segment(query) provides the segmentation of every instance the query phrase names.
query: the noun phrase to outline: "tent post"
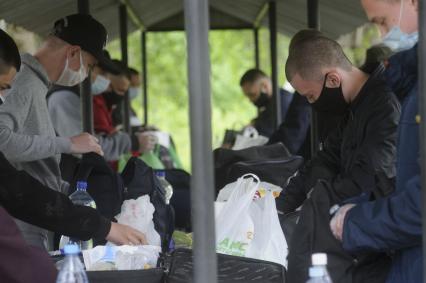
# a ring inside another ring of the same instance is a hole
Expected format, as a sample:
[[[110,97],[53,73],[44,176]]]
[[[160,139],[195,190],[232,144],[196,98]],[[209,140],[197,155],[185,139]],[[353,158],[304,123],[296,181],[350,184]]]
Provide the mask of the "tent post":
[[[273,91],[274,105],[274,119],[273,123],[275,129],[278,128],[282,121],[281,104],[281,98],[279,92],[278,82],[277,45],[277,32],[276,1],[272,0],[269,3],[269,19],[270,41],[271,63],[271,74]]]
[[[421,118],[420,129],[420,149],[421,159],[420,160],[421,170],[422,205],[422,225],[423,247],[423,282],[426,283],[426,216],[426,194],[425,190],[426,186],[426,150],[425,146],[426,140],[426,126],[425,122],[426,112],[426,98],[424,95],[426,92],[426,82],[425,78],[426,72],[426,50],[425,52],[426,44],[426,5],[425,1],[419,1],[419,31],[418,54],[418,68],[419,73],[418,77],[419,83],[419,113]]]
[[[194,234],[194,283],[217,283],[217,260],[215,250],[216,243],[215,238],[214,199],[213,159],[212,150],[211,113],[210,78],[210,68],[208,36],[209,28],[209,7],[208,0],[184,0],[185,26],[187,42],[188,66],[188,82],[190,110],[191,148],[192,169],[191,192],[192,222]]]
[[[127,12],[127,8],[125,4],[121,4],[119,7],[119,14],[120,36],[121,51],[122,57],[122,61],[127,68],[128,65],[128,32],[127,23],[128,17]],[[123,108],[122,115],[123,113],[123,118],[124,131],[131,135],[130,118],[130,104],[129,99],[128,92],[126,92],[124,97],[123,104]]]
[[[144,119],[144,126],[148,125],[148,94],[147,67],[147,52],[146,48],[147,44],[147,40],[146,36],[147,32],[146,31],[142,31],[141,36],[141,40],[142,60],[142,74],[143,94],[143,99]]]
[[[256,69],[260,69],[260,61],[259,54],[260,56],[259,47],[259,32],[258,28],[256,28],[253,30],[254,38],[254,43],[255,51],[254,49],[255,65]]]
[[[91,75],[90,70],[88,76],[80,85],[80,103],[82,119],[82,126],[83,132],[87,132],[91,134],[95,133],[94,132],[93,119],[93,103],[91,93]],[[78,13],[83,14],[90,14],[89,0],[78,0]]]
[[[308,28],[320,30],[319,5],[318,0],[307,0],[307,6]],[[319,139],[318,120],[318,116],[315,110],[311,108],[311,128],[310,126],[311,132],[311,156],[315,155],[319,148]]]

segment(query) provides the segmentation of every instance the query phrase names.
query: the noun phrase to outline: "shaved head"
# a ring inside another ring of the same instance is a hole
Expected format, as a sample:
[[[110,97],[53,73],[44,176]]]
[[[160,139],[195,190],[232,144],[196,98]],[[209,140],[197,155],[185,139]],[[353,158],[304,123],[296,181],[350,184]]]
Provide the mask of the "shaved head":
[[[344,70],[351,71],[352,65],[344,53],[340,45],[335,41],[326,37],[321,33],[317,31],[313,32],[312,30],[302,30],[295,35],[290,43],[289,57],[288,57],[285,68],[286,75],[288,80],[292,81],[293,77],[297,74],[302,78],[306,80],[323,80],[322,68],[340,68]]]

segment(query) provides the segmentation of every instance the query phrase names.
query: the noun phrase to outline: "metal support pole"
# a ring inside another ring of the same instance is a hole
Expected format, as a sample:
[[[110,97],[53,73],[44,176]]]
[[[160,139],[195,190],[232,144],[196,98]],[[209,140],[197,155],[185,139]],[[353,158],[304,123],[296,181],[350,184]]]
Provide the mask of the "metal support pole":
[[[90,9],[89,0],[78,0],[78,13],[81,14],[90,14]]]
[[[209,29],[209,7],[208,0],[185,0],[184,4],[186,39],[187,37],[188,71],[188,83],[190,107],[191,150],[192,168],[191,193],[192,221],[194,236],[194,283],[217,283],[217,260],[215,250],[215,224],[213,203],[214,199],[214,190],[211,122],[210,70],[208,35]]]
[[[119,7],[119,13],[120,35],[120,41],[121,47],[122,61],[127,67],[128,63],[128,42],[127,15],[127,10],[126,5],[122,4]],[[123,113],[123,118],[124,131],[131,134],[130,119],[130,104],[128,94],[126,91],[123,102],[123,108],[122,115]]]
[[[147,75],[147,55],[146,46],[147,44],[146,31],[142,31],[141,36],[141,40],[142,60],[142,74],[143,94],[143,106],[142,104],[144,111],[144,125],[148,125],[148,91],[147,84],[148,86]]]
[[[425,190],[426,186],[426,150],[425,146],[426,142],[426,102],[426,98],[424,94],[426,93],[426,50],[425,52],[426,44],[426,4],[424,0],[418,2],[419,8],[419,30],[418,53],[418,69],[419,73],[418,77],[419,83],[419,113],[421,118],[420,127],[420,152],[421,156],[420,160],[421,170],[422,204],[422,226],[423,248],[423,282],[426,283],[426,208],[426,194]]]
[[[319,0],[307,0],[307,4],[308,28],[320,30],[319,5]],[[318,114],[312,107],[311,109],[312,114],[311,117],[311,156],[315,155],[319,148],[319,139],[318,118]]]
[[[93,119],[93,104],[91,92],[91,75],[89,70],[88,76],[80,85],[80,102],[82,122],[82,126],[83,132],[87,132],[91,134],[95,133],[94,132]],[[90,14],[89,0],[78,0],[77,5],[78,3],[78,13],[83,14]]]
[[[94,133],[93,109],[93,102],[91,92],[91,83],[90,79],[91,75],[91,71],[89,71],[88,78],[85,79],[80,85],[80,102],[82,118],[82,126],[83,132],[86,132],[92,134]]]
[[[319,6],[319,1],[317,0],[307,0],[307,8],[308,24],[308,28],[311,28],[319,30],[320,29],[320,25]]]
[[[271,73],[273,93],[274,103],[274,119],[273,123],[275,129],[282,123],[281,99],[279,92],[278,83],[278,77],[277,54],[277,25],[276,8],[276,4],[275,0],[271,0],[269,4],[269,19],[270,41],[271,65]]]
[[[258,28],[256,28],[253,30],[254,34],[254,40],[255,54],[254,52],[255,60],[255,65],[256,69],[260,69],[260,65],[259,50],[259,32]]]

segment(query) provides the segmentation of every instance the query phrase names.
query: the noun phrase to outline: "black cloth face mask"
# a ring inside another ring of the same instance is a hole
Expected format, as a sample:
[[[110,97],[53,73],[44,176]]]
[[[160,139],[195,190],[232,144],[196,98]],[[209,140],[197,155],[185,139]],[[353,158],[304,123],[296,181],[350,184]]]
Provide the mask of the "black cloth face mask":
[[[106,92],[102,94],[104,98],[105,99],[108,106],[110,108],[114,105],[116,105],[120,103],[124,98],[124,96],[118,94],[113,91],[109,91],[111,92]]]
[[[261,92],[257,100],[252,103],[258,108],[264,107],[268,105],[269,101],[269,97],[267,93],[263,92]]]
[[[326,87],[327,74],[324,80],[324,84],[320,95],[315,102],[311,104],[314,109],[318,112],[325,112],[335,114],[342,114],[346,112],[349,104],[345,101],[344,96],[342,90],[342,84],[336,88],[330,88]]]

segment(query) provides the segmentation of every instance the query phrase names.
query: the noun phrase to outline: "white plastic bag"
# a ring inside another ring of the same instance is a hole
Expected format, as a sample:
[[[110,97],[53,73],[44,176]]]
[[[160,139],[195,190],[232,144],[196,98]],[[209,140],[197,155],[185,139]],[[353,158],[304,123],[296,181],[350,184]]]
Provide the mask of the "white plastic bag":
[[[118,223],[128,225],[135,229],[140,231],[145,234],[148,244],[156,246],[161,246],[161,240],[160,236],[154,227],[153,216],[155,209],[151,202],[148,194],[140,197],[136,200],[132,199],[124,201],[121,209],[121,213],[116,216]]]
[[[273,184],[267,182],[263,182],[261,181],[259,185],[258,191],[258,195],[259,197],[263,197],[264,196],[266,191],[269,191],[273,193],[274,197],[278,197],[282,190],[282,188]],[[219,202],[224,202],[228,200],[237,183],[237,181],[232,183],[228,184],[220,190],[216,201]]]
[[[268,142],[268,138],[263,136],[259,135],[257,130],[253,127],[249,126],[244,129],[244,130],[242,134],[238,134],[235,141],[234,146],[231,148],[234,150],[239,150],[255,146],[258,146],[266,144]]]
[[[260,181],[254,174],[247,174],[237,180],[233,187],[228,200],[224,203],[220,202],[222,207],[217,214],[216,221],[216,244],[217,252],[233,255],[254,258],[278,263],[286,267],[287,263],[286,259],[288,252],[287,243],[281,228],[279,221],[274,198],[273,191],[267,190],[262,198],[255,198],[256,192],[259,188]]]
[[[118,246],[103,246],[99,245],[92,249],[82,251],[84,263],[87,270],[91,271],[100,270],[134,270],[147,269],[156,267],[160,252],[162,247],[145,245],[146,246],[130,246],[126,245]]]
[[[249,213],[250,206],[259,184],[259,179],[255,176],[245,179],[246,175],[238,179],[228,201],[223,206],[216,219],[216,247],[218,252],[238,256],[246,256],[247,250],[253,238],[254,230],[254,224]]]

